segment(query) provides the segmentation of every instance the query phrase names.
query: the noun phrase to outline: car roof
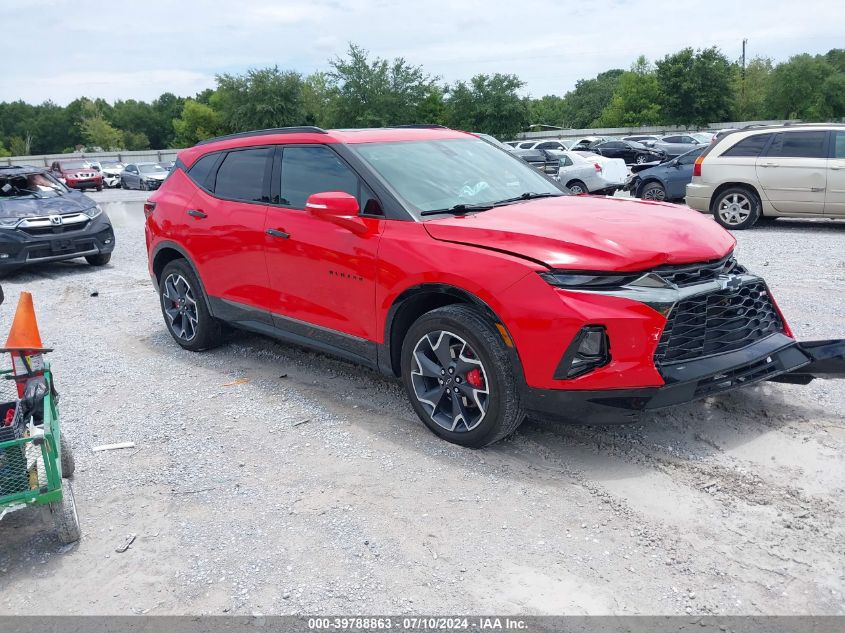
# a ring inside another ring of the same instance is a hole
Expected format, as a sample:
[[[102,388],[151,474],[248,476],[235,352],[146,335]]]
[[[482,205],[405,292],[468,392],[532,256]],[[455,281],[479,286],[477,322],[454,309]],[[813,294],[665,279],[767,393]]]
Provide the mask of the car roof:
[[[471,134],[436,125],[410,125],[381,128],[337,129],[327,130],[311,126],[258,130],[209,139],[179,153],[179,157],[186,164],[191,166],[198,157],[212,152],[264,144],[270,145],[281,144],[359,144],[368,143],[478,138]]]
[[[0,166],[0,176],[12,176],[27,175],[37,173],[46,173],[46,168],[28,165],[24,165],[20,166],[16,165],[14,166]]]

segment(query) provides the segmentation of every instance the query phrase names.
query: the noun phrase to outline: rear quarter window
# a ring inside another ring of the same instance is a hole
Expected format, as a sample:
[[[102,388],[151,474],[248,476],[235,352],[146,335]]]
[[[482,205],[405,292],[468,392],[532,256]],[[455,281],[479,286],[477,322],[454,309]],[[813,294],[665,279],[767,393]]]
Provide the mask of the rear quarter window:
[[[768,157],[799,158],[827,158],[826,145],[828,132],[824,131],[807,131],[805,132],[786,132],[776,134],[767,153]]]
[[[771,134],[756,134],[740,140],[721,154],[724,157],[758,157],[766,146],[773,135]]]
[[[187,173],[194,182],[201,187],[209,189],[209,176],[219,157],[219,153],[212,153],[204,156],[197,160]]]

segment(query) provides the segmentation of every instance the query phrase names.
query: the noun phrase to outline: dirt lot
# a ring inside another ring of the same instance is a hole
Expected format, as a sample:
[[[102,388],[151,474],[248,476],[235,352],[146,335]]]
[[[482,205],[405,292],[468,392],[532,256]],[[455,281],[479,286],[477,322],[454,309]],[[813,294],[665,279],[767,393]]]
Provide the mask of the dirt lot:
[[[643,614],[845,614],[845,382],[819,382],[807,387],[768,384],[654,415],[645,424],[625,427],[585,427],[526,422],[513,438],[477,452],[438,441],[415,417],[398,383],[345,363],[252,335],[239,335],[213,353],[193,354],[181,350],[166,332],[147,272],[140,203],[108,205],[117,229],[118,247],[110,267],[98,270],[81,263],[51,265],[3,280],[7,301],[0,311],[0,332],[6,332],[21,289],[34,292],[43,339],[51,346],[65,429],[76,449],[77,471],[73,481],[84,534],[79,545],[62,548],[36,512],[18,512],[0,522],[0,614],[396,613]],[[845,222],[780,221],[769,227],[738,233],[740,260],[767,277],[798,336],[805,339],[845,336]],[[137,449],[92,454],[92,445],[134,440]],[[129,532],[138,536],[128,552],[115,553]],[[104,191],[103,201],[127,195]]]

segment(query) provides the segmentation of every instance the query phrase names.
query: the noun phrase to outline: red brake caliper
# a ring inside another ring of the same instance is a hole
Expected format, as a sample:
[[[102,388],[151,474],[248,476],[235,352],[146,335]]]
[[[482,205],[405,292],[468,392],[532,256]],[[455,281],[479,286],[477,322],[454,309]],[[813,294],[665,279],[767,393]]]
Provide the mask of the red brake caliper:
[[[466,373],[466,381],[473,387],[477,389],[484,389],[484,379],[482,374],[479,369],[473,369]]]

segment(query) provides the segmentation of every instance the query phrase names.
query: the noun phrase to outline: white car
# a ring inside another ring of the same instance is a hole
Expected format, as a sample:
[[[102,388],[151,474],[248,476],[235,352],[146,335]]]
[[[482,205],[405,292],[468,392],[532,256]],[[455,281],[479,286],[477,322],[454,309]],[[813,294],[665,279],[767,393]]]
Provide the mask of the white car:
[[[695,162],[691,181],[686,187],[686,202],[693,209],[712,214],[717,222],[727,229],[747,229],[760,220],[782,217],[808,217],[845,218],[845,124],[800,124],[785,126],[760,126],[728,133],[710,145]]]
[[[628,170],[624,160],[604,157],[590,152],[552,151],[552,153],[560,158],[561,164],[559,172],[559,181],[573,193],[596,193],[610,195],[621,188],[627,178]]]
[[[100,171],[103,178],[104,186],[108,188],[115,188],[120,187],[121,181],[121,173],[124,168],[124,164],[120,162],[108,161],[100,161]]]
[[[573,142],[560,139],[540,139],[542,140],[526,141],[512,141],[508,143],[517,149],[537,149],[563,151],[568,150]]]

